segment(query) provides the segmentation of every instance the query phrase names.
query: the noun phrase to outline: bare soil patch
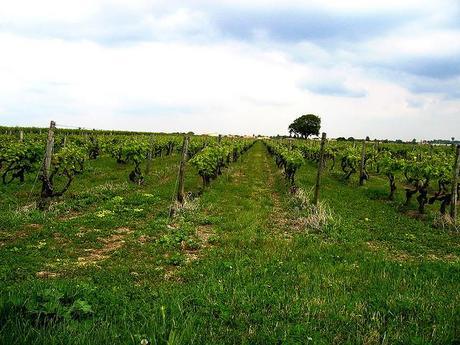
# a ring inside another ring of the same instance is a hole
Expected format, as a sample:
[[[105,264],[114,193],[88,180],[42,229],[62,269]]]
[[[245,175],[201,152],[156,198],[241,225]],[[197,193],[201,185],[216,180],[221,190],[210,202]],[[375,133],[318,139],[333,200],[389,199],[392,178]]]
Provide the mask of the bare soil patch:
[[[182,245],[182,249],[185,255],[186,259],[186,264],[198,260],[201,256],[202,250],[210,246],[209,242],[209,238],[214,235],[214,231],[212,225],[200,225],[196,230],[196,235],[199,240],[201,244],[200,248],[196,249],[192,249],[188,248],[183,242]]]
[[[84,267],[92,265],[96,265],[101,262],[109,258],[112,253],[121,248],[125,245],[125,239],[128,235],[132,233],[132,230],[125,228],[119,228],[115,230],[115,234],[113,234],[107,237],[103,238],[102,237],[98,238],[99,242],[103,243],[103,247],[95,249],[96,248],[84,249],[87,255],[79,257],[78,258],[77,266]]]

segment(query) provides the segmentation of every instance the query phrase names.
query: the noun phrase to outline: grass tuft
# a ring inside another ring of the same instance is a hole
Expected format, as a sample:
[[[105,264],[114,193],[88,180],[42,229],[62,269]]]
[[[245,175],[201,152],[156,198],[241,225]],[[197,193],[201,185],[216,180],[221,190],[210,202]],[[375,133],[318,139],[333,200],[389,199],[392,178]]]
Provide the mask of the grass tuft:
[[[437,214],[434,218],[433,222],[433,226],[436,228],[441,229],[447,231],[458,232],[456,233],[460,232],[460,225],[455,222],[449,214]]]
[[[337,218],[333,214],[332,210],[325,202],[321,201],[316,205],[311,203],[312,195],[312,190],[306,190],[299,187],[291,194],[290,192],[289,205],[297,215],[297,224],[306,230],[312,230],[316,232],[323,232],[333,225],[337,223]]]

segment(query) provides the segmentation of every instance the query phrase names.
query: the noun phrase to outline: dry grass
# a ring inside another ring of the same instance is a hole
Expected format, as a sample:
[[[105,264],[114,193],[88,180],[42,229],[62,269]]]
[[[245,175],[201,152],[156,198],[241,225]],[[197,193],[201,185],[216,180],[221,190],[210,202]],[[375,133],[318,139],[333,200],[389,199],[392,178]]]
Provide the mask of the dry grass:
[[[180,203],[176,201],[174,201],[170,208],[174,210],[173,214],[173,218],[182,217],[188,214],[196,212],[199,210],[200,206],[199,198],[192,198],[192,196],[187,194],[185,196],[183,204]]]
[[[55,278],[59,276],[60,276],[60,274],[55,272],[45,271],[40,271],[36,273],[36,277],[39,278],[46,279],[51,278]]]
[[[443,214],[445,215],[437,214],[433,222],[433,226],[437,228],[439,228],[448,231],[460,232],[460,224],[455,222],[449,214]]]
[[[214,231],[211,225],[202,225],[198,227],[196,231],[196,234],[198,238],[201,242],[203,247],[207,246],[208,244],[209,238],[214,235]]]
[[[336,220],[333,215],[331,210],[324,202],[320,202],[316,205],[312,204],[311,201],[312,190],[306,191],[301,188],[296,188],[294,192],[291,195],[289,202],[291,208],[295,210],[299,215],[296,220],[296,224],[300,229],[311,230],[317,232],[321,232],[325,230],[327,226],[333,224]]]
[[[370,251],[378,253],[382,253],[388,260],[398,262],[411,262],[419,260],[436,261],[440,261],[452,263],[460,260],[458,256],[452,253],[445,254],[433,253],[425,253],[422,255],[415,255],[403,250],[399,250],[394,248],[390,248],[383,243],[375,241],[366,242],[367,246]]]
[[[34,202],[23,206],[18,207],[16,213],[28,213],[36,209],[36,203]]]

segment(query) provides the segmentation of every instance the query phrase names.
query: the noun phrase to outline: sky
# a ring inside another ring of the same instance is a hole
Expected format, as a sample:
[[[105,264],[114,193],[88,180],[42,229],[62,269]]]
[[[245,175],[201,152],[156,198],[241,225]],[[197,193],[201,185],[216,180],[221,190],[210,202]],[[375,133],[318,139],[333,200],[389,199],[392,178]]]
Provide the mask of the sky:
[[[104,129],[234,134],[286,134],[288,125],[298,116],[309,113],[318,114],[322,120],[322,129],[331,137],[346,136],[411,140],[460,137],[460,0],[331,0],[327,1],[203,0],[178,1],[174,0],[14,0],[0,0],[0,125],[46,126],[54,119],[60,128],[70,126]]]

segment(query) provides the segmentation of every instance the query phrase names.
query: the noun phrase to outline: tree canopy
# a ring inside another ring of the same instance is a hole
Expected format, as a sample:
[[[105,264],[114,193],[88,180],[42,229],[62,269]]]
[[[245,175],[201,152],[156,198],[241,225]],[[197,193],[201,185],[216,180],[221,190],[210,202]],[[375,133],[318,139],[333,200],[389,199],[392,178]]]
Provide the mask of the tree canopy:
[[[303,115],[298,118],[294,120],[294,122],[290,124],[288,128],[290,135],[299,136],[303,138],[307,138],[311,135],[319,135],[321,124],[321,120],[319,116],[312,114],[306,114],[308,115]]]

